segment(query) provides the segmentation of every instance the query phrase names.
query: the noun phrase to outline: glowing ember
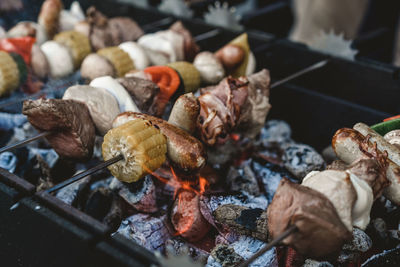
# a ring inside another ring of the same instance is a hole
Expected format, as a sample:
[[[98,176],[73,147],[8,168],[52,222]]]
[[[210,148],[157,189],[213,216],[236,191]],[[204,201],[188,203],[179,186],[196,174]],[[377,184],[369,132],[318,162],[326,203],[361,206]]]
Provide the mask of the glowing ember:
[[[154,172],[152,172],[144,166],[149,173],[160,181],[170,186],[174,189],[173,197],[175,200],[172,210],[171,219],[177,234],[185,238],[189,241],[197,241],[206,235],[210,228],[209,224],[203,217],[199,208],[199,196],[203,194],[209,186],[209,183],[206,178],[200,176],[193,181],[183,180],[179,179],[176,173],[171,166],[170,169],[171,178],[167,179]]]

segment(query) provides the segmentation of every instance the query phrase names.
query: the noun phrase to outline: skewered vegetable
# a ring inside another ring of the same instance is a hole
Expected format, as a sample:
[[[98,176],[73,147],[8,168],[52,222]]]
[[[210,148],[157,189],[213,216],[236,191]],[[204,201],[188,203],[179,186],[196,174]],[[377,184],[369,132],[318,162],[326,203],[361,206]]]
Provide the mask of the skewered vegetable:
[[[157,128],[152,125],[149,121],[140,119],[134,119],[123,124],[118,127],[112,129],[105,135],[102,147],[102,152],[104,160],[108,160],[121,154],[124,156],[124,160],[118,162],[108,167],[113,175],[123,182],[134,182],[145,176],[146,174],[159,168],[166,159],[166,154],[167,150],[166,139]]]

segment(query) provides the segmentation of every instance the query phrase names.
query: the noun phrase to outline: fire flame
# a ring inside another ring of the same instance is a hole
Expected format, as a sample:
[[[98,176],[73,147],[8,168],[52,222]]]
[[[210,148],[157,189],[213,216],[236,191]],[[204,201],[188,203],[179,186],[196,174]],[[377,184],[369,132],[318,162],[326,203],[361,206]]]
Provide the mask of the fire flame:
[[[181,235],[190,230],[194,222],[195,218],[193,214],[194,211],[190,209],[185,209],[189,195],[183,191],[192,192],[198,196],[202,195],[209,188],[209,183],[207,179],[203,177],[199,176],[196,180],[192,181],[180,180],[176,173],[171,166],[170,169],[172,175],[172,179],[167,179],[161,176],[145,167],[144,167],[149,173],[163,183],[168,185],[174,188],[174,192],[173,197],[175,200],[177,197],[177,204],[174,208],[175,211],[179,211],[180,212],[174,215],[181,217],[175,217],[180,223],[180,229],[176,229],[175,235]]]

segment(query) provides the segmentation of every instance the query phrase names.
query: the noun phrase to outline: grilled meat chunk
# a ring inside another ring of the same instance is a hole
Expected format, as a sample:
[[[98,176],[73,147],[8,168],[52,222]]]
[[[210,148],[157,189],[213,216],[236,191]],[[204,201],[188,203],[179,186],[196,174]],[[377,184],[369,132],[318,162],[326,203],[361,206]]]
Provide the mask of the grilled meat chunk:
[[[90,115],[88,108],[85,104],[72,100],[50,99],[40,99],[36,100],[28,100],[23,103],[23,114],[27,115],[30,123],[36,128],[41,131],[50,131],[53,133],[45,137],[49,142],[57,153],[62,157],[78,160],[88,160],[92,155],[95,137],[95,127]]]

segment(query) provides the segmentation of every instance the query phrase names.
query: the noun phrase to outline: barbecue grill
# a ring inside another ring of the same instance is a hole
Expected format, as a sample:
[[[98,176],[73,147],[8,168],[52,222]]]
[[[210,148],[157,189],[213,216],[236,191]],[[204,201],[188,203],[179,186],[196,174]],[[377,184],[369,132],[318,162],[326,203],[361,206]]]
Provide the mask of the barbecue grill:
[[[328,59],[328,64],[322,68],[272,90],[270,98],[273,108],[267,119],[283,119],[291,125],[295,140],[311,145],[320,151],[328,145],[335,130],[341,127],[350,126],[359,121],[369,124],[373,124],[400,112],[400,108],[395,101],[387,101],[397,99],[400,94],[400,69],[383,63],[360,61],[350,61],[311,51],[307,47],[264,33],[248,31],[250,44],[257,59],[257,69],[265,68],[269,69],[274,80],[280,79],[317,62]],[[35,193],[35,186],[23,179],[0,168],[0,253],[2,266],[149,266],[157,263],[157,258],[150,252],[119,234],[111,235],[111,229],[95,219],[46,192]],[[117,4],[104,1],[95,4],[97,8],[108,16],[130,16],[141,25],[146,25],[143,29],[147,32],[153,32],[167,28],[178,19],[159,13],[154,10],[146,10],[122,4]],[[198,42],[202,49],[214,51],[236,36],[238,32],[210,26],[199,20],[186,20],[181,20],[194,36],[203,35],[204,39]],[[18,207],[10,209],[18,201]]]

